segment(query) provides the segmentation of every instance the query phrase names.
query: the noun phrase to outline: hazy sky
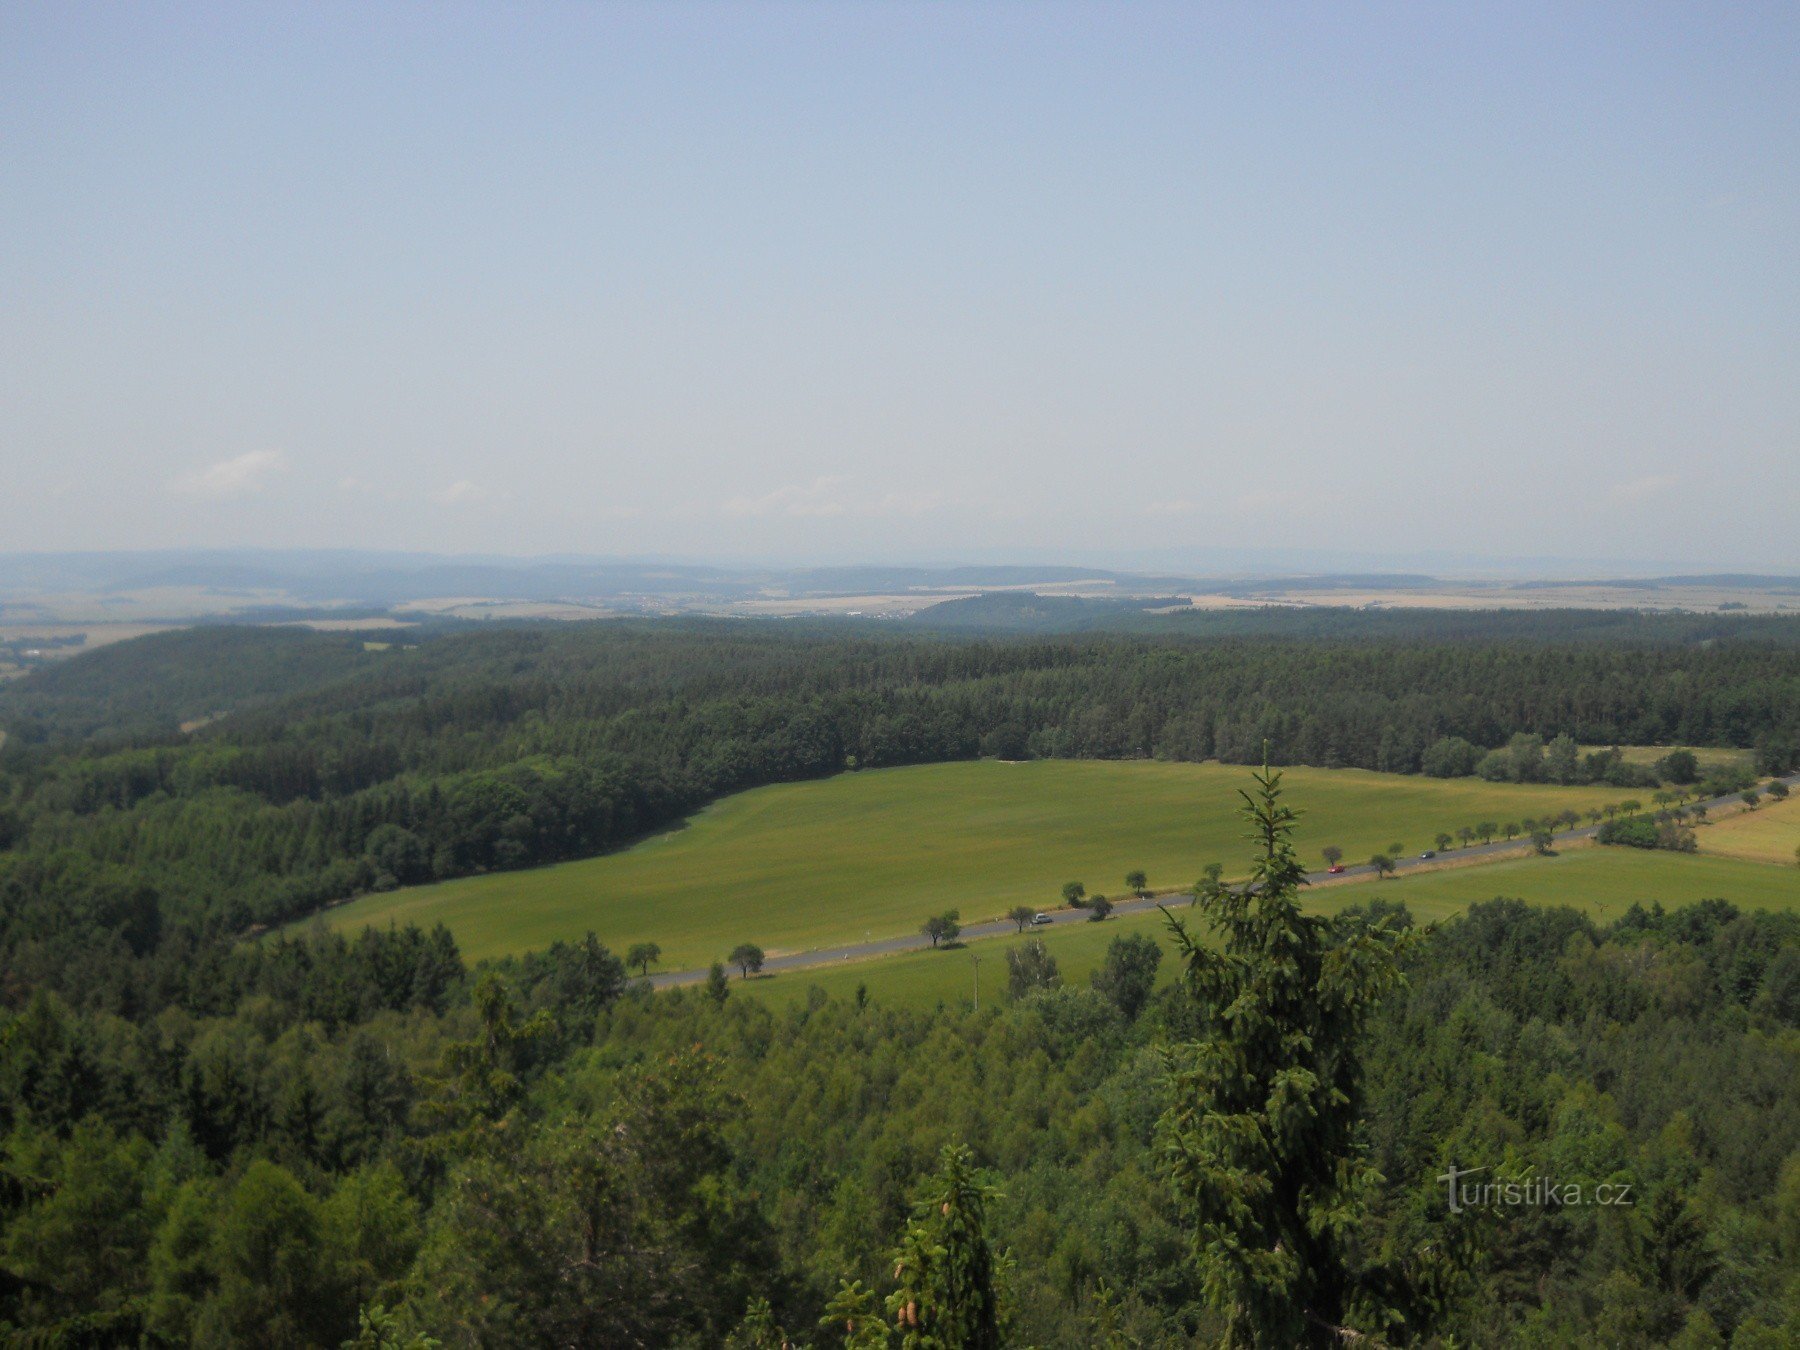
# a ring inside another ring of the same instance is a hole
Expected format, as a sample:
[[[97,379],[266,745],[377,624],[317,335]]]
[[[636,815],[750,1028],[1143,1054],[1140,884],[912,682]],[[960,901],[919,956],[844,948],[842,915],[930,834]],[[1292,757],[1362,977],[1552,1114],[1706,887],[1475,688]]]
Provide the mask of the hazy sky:
[[[256,544],[823,560],[1132,554],[1255,545],[1666,560],[1720,567],[1800,568],[1800,5],[1104,5],[78,4],[0,0],[0,550]]]

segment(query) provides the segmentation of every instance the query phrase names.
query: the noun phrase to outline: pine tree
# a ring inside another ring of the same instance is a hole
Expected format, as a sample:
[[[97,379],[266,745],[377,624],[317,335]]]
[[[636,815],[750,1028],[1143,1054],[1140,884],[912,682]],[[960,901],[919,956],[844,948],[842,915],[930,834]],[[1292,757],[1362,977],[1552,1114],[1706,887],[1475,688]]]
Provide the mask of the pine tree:
[[[1169,914],[1185,966],[1184,986],[1197,1003],[1204,1034],[1183,1052],[1174,1076],[1175,1101],[1163,1117],[1162,1128],[1174,1189],[1195,1223],[1192,1239],[1208,1301],[1226,1315],[1229,1345],[1286,1347],[1336,1342],[1353,1290],[1342,1241],[1362,1213],[1361,1194],[1379,1178],[1358,1155],[1353,1140],[1360,1073],[1357,1039],[1366,1015],[1399,980],[1395,935],[1382,925],[1349,930],[1328,917],[1301,913],[1297,895],[1305,874],[1290,841],[1297,814],[1281,802],[1280,774],[1263,769],[1242,810],[1261,851],[1248,885],[1201,896],[1198,903],[1220,949],[1207,949]]]
[[[926,1183],[896,1254],[896,1290],[886,1299],[904,1350],[989,1350],[1003,1344],[1004,1327],[995,1286],[1005,1258],[995,1258],[985,1232],[985,1208],[998,1194],[978,1176],[968,1149],[960,1145],[947,1145],[942,1152],[939,1172]]]

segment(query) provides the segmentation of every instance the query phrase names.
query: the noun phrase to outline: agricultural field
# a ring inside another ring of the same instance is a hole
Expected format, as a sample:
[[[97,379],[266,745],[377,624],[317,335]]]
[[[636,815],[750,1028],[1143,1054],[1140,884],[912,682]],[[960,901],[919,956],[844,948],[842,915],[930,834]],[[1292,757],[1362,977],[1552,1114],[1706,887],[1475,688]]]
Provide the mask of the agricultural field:
[[[1800,887],[1800,868],[1796,868],[1796,849],[1800,849],[1800,797],[1791,796],[1785,801],[1778,802],[1767,800],[1754,811],[1741,811],[1702,827],[1698,830],[1699,848],[1707,854],[1785,866],[1793,871],[1796,885]]]
[[[1619,747],[1624,763],[1648,768],[1673,751],[1686,749],[1695,755],[1703,779],[1709,774],[1751,768],[1754,762],[1754,753],[1750,749],[1668,745],[1658,746],[1637,745]],[[1602,746],[1583,746],[1583,753],[1610,748]]]
[[[999,916],[1014,904],[1052,905],[1065,881],[1078,878],[1093,892],[1120,893],[1126,871],[1142,867],[1156,888],[1186,888],[1214,860],[1236,874],[1251,851],[1235,811],[1250,771],[1240,766],[1132,761],[989,761],[871,771],[750,791],[719,801],[678,829],[616,853],[540,869],[484,875],[362,898],[328,912],[327,923],[341,930],[392,922],[446,923],[470,960],[528,950],[592,930],[617,950],[641,940],[660,943],[666,970],[705,965],[741,941],[754,941],[773,954],[913,932],[928,914],[955,907],[966,923]],[[1284,777],[1289,802],[1303,812],[1296,839],[1310,865],[1321,865],[1319,848],[1334,843],[1357,861],[1397,841],[1416,854],[1440,831],[1602,805],[1619,797],[1619,789],[1502,784],[1296,767]]]
[[[1526,856],[1483,865],[1424,872],[1378,882],[1321,888],[1310,893],[1318,907],[1333,909],[1365,901],[1372,895],[1405,903],[1420,922],[1438,921],[1479,901],[1505,896],[1540,905],[1568,905],[1603,923],[1617,918],[1634,903],[1661,903],[1665,909],[1719,897],[1746,909],[1800,910],[1800,869],[1727,858],[1575,843],[1548,857]]]
[[[1601,924],[1618,918],[1635,902],[1673,908],[1703,899],[1724,898],[1745,909],[1800,910],[1800,867],[1779,868],[1763,863],[1588,845],[1574,846],[1549,857],[1532,856],[1377,881],[1361,879],[1307,891],[1308,907],[1331,912],[1377,898],[1405,903],[1419,923],[1439,922],[1475,903],[1506,895],[1536,904],[1572,906]],[[973,987],[972,955],[980,958],[982,1000],[1004,998],[1007,949],[1029,938],[1008,936],[958,946],[732,981],[734,991],[782,1005],[803,1001],[814,986],[833,998],[851,998],[860,984],[873,999],[895,1006],[923,1008],[971,1002]],[[1056,926],[1039,933],[1056,957],[1064,982],[1085,984],[1114,936],[1136,932],[1152,935],[1165,945],[1159,984],[1176,976],[1175,953],[1161,912],[1120,915],[1105,922]],[[1197,915],[1177,897],[1170,907],[1204,937]]]

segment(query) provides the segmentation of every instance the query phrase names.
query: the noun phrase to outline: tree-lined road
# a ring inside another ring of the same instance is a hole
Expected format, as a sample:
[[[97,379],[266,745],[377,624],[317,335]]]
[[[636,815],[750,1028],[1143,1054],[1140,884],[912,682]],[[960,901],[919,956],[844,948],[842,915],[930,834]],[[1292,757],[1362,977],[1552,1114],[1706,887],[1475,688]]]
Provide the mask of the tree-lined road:
[[[768,974],[832,966],[856,960],[932,949],[933,942],[921,932],[833,947],[767,956],[761,970]],[[1529,854],[1534,845],[1517,839],[1464,846],[1429,859],[1416,856],[1393,859],[1396,874],[1430,869],[1453,857],[1457,862]],[[1113,915],[1141,913],[1171,901],[1186,903],[1192,891],[1174,890],[1114,902]],[[972,923],[961,928],[958,941],[966,942],[1015,934],[1019,927],[1009,919]],[[1315,872],[1307,875],[1308,884],[1340,884],[1352,879],[1377,876],[1373,864],[1347,865],[1341,873]],[[649,978],[653,988],[665,988],[696,983],[707,977],[704,969],[660,973]],[[1055,908],[1042,911],[1049,924],[1034,925],[1035,929],[1092,921],[1088,909]],[[1746,809],[1738,794],[1732,793],[1691,804],[1706,807],[1708,814]],[[1565,843],[1595,837],[1600,826],[1588,825],[1553,834],[1553,842]],[[1792,788],[1800,788],[1800,772],[1778,780]]]

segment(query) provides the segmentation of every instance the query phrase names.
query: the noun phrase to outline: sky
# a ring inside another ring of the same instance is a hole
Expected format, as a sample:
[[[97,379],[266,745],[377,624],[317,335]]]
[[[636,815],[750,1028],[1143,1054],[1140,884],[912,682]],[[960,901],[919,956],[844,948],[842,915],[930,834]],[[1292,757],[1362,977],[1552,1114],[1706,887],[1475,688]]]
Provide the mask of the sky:
[[[1800,571],[1800,6],[1482,4],[56,4],[0,0],[0,551],[197,547],[337,547],[770,561],[1179,560],[1187,549],[1657,560],[1717,570]]]

